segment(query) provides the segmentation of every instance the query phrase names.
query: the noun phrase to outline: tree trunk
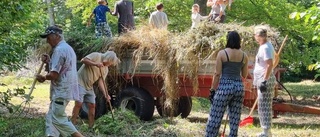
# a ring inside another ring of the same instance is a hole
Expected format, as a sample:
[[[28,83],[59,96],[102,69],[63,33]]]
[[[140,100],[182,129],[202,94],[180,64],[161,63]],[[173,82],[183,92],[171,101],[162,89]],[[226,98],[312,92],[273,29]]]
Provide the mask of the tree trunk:
[[[51,1],[52,0],[47,0],[48,11],[49,21],[50,24],[48,25],[52,26],[55,25],[54,13],[53,8]]]
[[[200,7],[200,14],[204,16],[207,15],[207,5],[206,7],[207,0],[194,0],[194,3],[199,5]]]

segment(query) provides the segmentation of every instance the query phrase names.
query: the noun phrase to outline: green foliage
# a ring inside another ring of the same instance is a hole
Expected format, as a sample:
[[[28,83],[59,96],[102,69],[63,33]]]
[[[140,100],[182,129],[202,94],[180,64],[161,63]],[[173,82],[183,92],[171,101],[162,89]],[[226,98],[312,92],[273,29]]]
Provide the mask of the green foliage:
[[[20,117],[14,118],[8,118],[0,117],[0,136],[7,137],[39,137],[44,135],[45,127],[45,123],[43,119],[25,118],[18,118]]]
[[[320,84],[315,82],[309,81],[303,81],[305,82],[295,83],[285,83],[284,85],[292,95],[293,96],[297,96],[305,98],[312,98],[313,95],[320,95],[319,88],[320,88]],[[284,93],[286,94],[285,91]]]
[[[227,18],[229,22],[233,21],[242,22],[246,25],[258,24],[262,23],[269,24],[273,27],[277,27],[280,32],[280,36],[284,37],[286,35],[290,36],[281,55],[280,63],[280,67],[287,68],[288,72],[287,71],[288,76],[293,77],[298,77],[299,79],[308,77],[309,71],[306,71],[306,66],[315,62],[312,62],[320,57],[315,53],[319,51],[319,47],[316,46],[318,42],[312,41],[313,33],[315,27],[305,23],[300,20],[293,20],[289,18],[290,14],[297,11],[301,11],[305,10],[305,7],[309,7],[308,2],[304,1],[299,2],[295,0],[288,1],[286,0],[250,0],[246,1],[234,1],[232,10],[227,12]],[[280,45],[281,41],[278,41],[278,45]]]
[[[0,23],[0,48],[1,46],[0,54],[1,58],[0,59],[0,71],[7,70],[11,71],[16,70],[24,66],[22,63],[25,59],[27,55],[26,49],[29,47],[33,47],[35,42],[34,38],[35,38],[38,31],[41,26],[43,18],[42,10],[37,7],[42,5],[36,0],[13,1],[9,0],[3,0],[0,5],[1,11],[0,17],[2,21]],[[32,12],[36,10],[38,12]]]
[[[115,117],[113,121],[112,116],[113,115],[109,114],[105,115],[101,117],[97,120],[95,125],[94,128],[95,132],[106,134],[123,135],[129,135],[135,132],[133,128],[132,127],[138,126],[140,121],[139,118],[133,113],[135,112],[127,111],[115,111]]]
[[[320,63],[318,62],[314,63],[316,64],[312,64],[308,66],[308,70],[313,71],[313,70],[316,71],[317,74],[314,76],[314,80],[316,80],[320,75]]]
[[[193,3],[193,0],[181,1],[164,0],[160,1],[156,0],[133,0],[134,4],[135,20],[136,24],[143,23],[141,22],[145,22],[148,20],[151,13],[152,12],[156,10],[156,7],[155,7],[158,2],[162,2],[163,3],[165,8],[164,11],[168,16],[169,22],[169,30],[176,31],[182,31],[187,30],[190,28],[191,24],[191,7]],[[89,0],[67,0],[66,4],[68,7],[73,9],[72,12],[74,14],[78,14],[79,12],[82,19],[82,23],[86,23],[90,15],[97,4],[97,3],[93,2]],[[117,21],[117,17],[113,17],[110,15],[108,15],[108,23],[111,24],[113,30],[117,28],[112,26],[112,24],[116,25]],[[116,1],[117,0],[108,0],[109,5],[108,5],[111,10],[114,10],[114,5]]]
[[[14,97],[19,97],[25,99],[26,96],[25,91],[26,87],[22,87],[24,88],[14,88],[13,90],[9,89],[8,88],[6,92],[0,92],[0,107],[4,107],[8,109],[10,113],[13,113],[15,108],[15,105],[11,103],[11,99]],[[18,109],[20,109],[19,107]],[[3,84],[2,85],[3,87]]]
[[[320,27],[320,16],[319,18],[320,10],[319,5],[316,4],[320,4],[320,1],[316,0],[313,6],[304,11],[300,12],[293,12],[290,16],[290,18],[300,21],[305,26],[310,26],[314,29],[312,29],[313,35],[312,40],[315,41],[320,41],[320,35],[319,37]],[[317,2],[319,3],[316,3]]]
[[[320,1],[318,0],[313,0],[315,1],[310,1],[310,7],[307,9],[303,11],[297,11],[290,14],[290,18],[298,21],[304,26],[306,26],[312,28],[310,31],[312,35],[311,38],[309,45],[307,45],[306,44],[305,49],[309,51],[309,53],[307,56],[307,58],[308,56],[310,61],[305,65],[309,65],[308,70],[313,71],[311,70],[315,70],[317,73],[314,77],[314,79],[317,79],[320,75],[319,63],[318,60],[320,60],[319,52],[320,50],[318,45],[320,44],[320,20],[319,13],[320,15],[320,10],[319,5],[320,7]]]

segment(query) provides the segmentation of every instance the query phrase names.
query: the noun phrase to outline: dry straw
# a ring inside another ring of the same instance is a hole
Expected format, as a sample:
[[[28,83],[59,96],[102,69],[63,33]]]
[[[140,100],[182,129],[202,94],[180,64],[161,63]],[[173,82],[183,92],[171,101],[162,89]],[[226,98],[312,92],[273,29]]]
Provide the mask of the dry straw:
[[[216,24],[208,22],[203,22],[198,28],[190,30],[186,32],[178,33],[172,33],[166,30],[152,29],[146,26],[142,26],[135,30],[103,42],[104,45],[96,45],[101,47],[101,52],[112,49],[116,52],[120,59],[129,58],[127,53],[130,52],[129,57],[132,57],[132,61],[134,68],[133,72],[138,71],[135,69],[139,66],[142,59],[151,59],[154,66],[153,70],[153,74],[161,76],[163,80],[162,92],[164,92],[166,96],[165,106],[170,107],[176,107],[171,105],[179,100],[179,78],[188,78],[192,81],[194,93],[198,93],[198,71],[203,62],[214,62],[214,59],[219,50],[223,49],[226,44],[226,36],[228,32],[236,30],[240,35],[242,40],[242,49],[250,56],[254,56],[258,47],[254,39],[253,30],[254,26],[244,26],[238,23]],[[270,41],[277,46],[277,39],[279,39],[279,33],[274,28],[268,27],[268,34]]]
[[[225,24],[216,24],[205,22],[195,29],[189,30],[189,31],[177,34],[171,33],[165,30],[151,29],[145,26],[114,39],[111,47],[119,54],[124,53],[123,49],[133,48],[133,60],[135,68],[139,65],[142,58],[151,59],[154,65],[153,73],[162,77],[163,81],[164,81],[162,89],[166,96],[165,106],[170,107],[179,99],[179,77],[188,78],[192,81],[194,93],[197,93],[198,89],[198,71],[202,62],[208,61],[214,62],[214,59],[219,50],[223,49],[226,44],[226,36],[228,32],[236,30],[240,35],[242,39],[242,49],[250,56],[254,56],[258,47],[253,36],[253,30],[254,26],[249,26],[247,27],[237,23]],[[278,38],[279,34],[275,29],[268,27],[268,35],[272,43],[275,43]]]

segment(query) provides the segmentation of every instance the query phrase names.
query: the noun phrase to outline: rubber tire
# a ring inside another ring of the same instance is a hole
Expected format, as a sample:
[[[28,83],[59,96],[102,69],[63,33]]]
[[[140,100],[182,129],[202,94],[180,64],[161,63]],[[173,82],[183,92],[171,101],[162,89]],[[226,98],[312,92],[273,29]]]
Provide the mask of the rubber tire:
[[[94,87],[94,91],[96,96],[95,101],[96,101],[95,114],[95,119],[96,119],[107,113],[109,110],[107,108],[106,100],[102,92],[101,93],[97,85],[95,83]],[[88,117],[88,107],[87,103],[83,103],[79,113],[80,118],[85,119],[89,118]]]
[[[158,97],[157,99],[157,103],[156,108],[158,112],[159,115],[163,117],[167,117],[169,116],[176,117],[180,115],[181,113],[180,114],[178,103],[180,102],[175,103],[175,106],[172,107],[176,109],[172,111],[174,112],[171,115],[171,109],[169,108],[162,108],[164,107],[165,97],[166,96],[161,96],[163,97]]]
[[[179,100],[179,110],[181,113],[181,118],[187,118],[191,111],[192,107],[192,98],[187,96],[181,96]]]
[[[135,114],[142,120],[146,121],[151,120],[152,117],[154,112],[154,100],[152,96],[145,90],[141,88],[135,87],[128,87],[121,91],[120,93],[119,100],[120,100],[119,104],[120,109],[128,109],[134,111]]]

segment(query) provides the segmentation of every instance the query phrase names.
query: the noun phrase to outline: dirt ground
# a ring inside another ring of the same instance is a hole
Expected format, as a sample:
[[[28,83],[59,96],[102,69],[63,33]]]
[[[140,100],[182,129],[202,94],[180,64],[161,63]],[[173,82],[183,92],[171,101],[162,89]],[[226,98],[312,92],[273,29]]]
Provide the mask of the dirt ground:
[[[320,126],[320,115],[299,113],[280,113],[277,118],[273,118],[273,124],[274,128],[280,132],[283,130],[287,130],[287,128],[292,129],[303,129],[308,130],[308,128],[313,129]],[[21,116],[26,117],[44,117],[46,112],[48,111],[48,107],[50,102],[48,100],[41,98],[43,99],[34,99],[31,103],[27,113],[22,114]],[[207,120],[208,116],[208,112],[198,112],[192,111],[190,115],[188,116],[187,121],[182,122],[190,122],[185,124],[190,124],[194,123],[202,125],[196,132],[200,132],[203,134]],[[309,105],[313,107],[317,107],[317,108],[320,113],[320,102],[314,100],[310,98],[305,98],[293,97],[293,104],[305,105]],[[259,128],[239,128],[239,136],[250,137],[253,132],[261,132],[259,131],[254,131]],[[70,102],[66,110],[68,116],[71,116],[74,102]],[[254,111],[253,118],[254,116],[254,125],[259,127],[259,121],[257,111]],[[250,109],[245,107],[242,112],[241,119],[243,119],[247,117],[249,113]],[[0,115],[8,114],[3,107],[0,111]],[[302,133],[298,133],[294,136],[309,136]],[[160,118],[158,114],[155,109],[154,117]],[[230,129],[226,128],[226,133],[228,133]],[[280,133],[276,136],[285,136]],[[285,101],[290,99],[285,97]],[[181,127],[176,127],[179,128]],[[314,135],[309,135],[312,136]]]
[[[286,112],[288,113],[281,113],[275,118],[272,120],[276,123],[300,124],[319,124],[320,126],[320,118],[319,114],[317,115],[312,114],[296,113]],[[39,99],[35,100],[35,99],[30,103],[30,107],[27,106],[26,113],[25,113],[20,116],[33,117],[43,117],[46,113],[48,110],[49,102],[50,104],[49,100],[43,99]],[[315,107],[320,113],[320,101],[317,101],[313,99],[299,98],[295,97],[294,96],[292,104],[306,105],[310,107]],[[188,117],[192,123],[192,121],[206,122],[208,115],[208,113],[195,112],[191,112],[191,113]],[[71,116],[74,103],[72,100],[68,105],[66,110],[67,116]],[[249,113],[250,109],[245,107],[244,106],[241,117],[242,119],[247,117]],[[8,113],[4,108],[0,108],[0,114],[8,114]],[[253,116],[257,116],[257,112],[255,109]],[[154,115],[157,116],[158,114],[155,109]],[[291,100],[287,97],[283,98],[286,100]],[[289,102],[291,101],[286,101]]]

